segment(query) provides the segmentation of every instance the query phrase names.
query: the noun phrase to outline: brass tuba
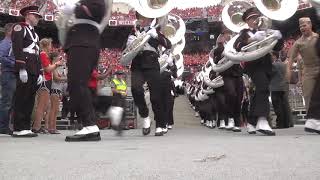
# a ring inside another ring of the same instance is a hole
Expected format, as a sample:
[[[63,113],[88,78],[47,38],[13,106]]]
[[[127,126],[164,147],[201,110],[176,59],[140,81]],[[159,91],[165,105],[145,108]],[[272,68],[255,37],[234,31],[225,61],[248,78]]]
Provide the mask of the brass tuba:
[[[162,17],[166,15],[173,9],[173,5],[172,0],[137,0],[133,1],[130,1],[130,5],[140,14],[145,17],[149,18],[157,18]],[[122,53],[120,60],[120,63],[124,65],[129,65],[139,52],[141,51],[145,44],[151,37],[150,35],[145,32],[139,34],[135,40],[129,45],[126,48]],[[154,19],[150,27],[158,27],[156,19]]]
[[[174,61],[178,67],[178,63],[180,63],[179,66],[180,68],[180,64],[183,65],[183,57],[182,53],[181,53],[184,48],[185,44],[185,38],[184,36],[186,31],[186,27],[184,21],[179,16],[170,13],[168,15],[158,18],[159,23],[160,27],[160,31],[164,34],[165,37],[169,39],[172,45],[172,48],[169,54],[169,58],[173,57]],[[161,72],[167,68],[163,68],[163,67],[167,67],[168,64],[160,57],[159,59],[160,67],[160,72]]]

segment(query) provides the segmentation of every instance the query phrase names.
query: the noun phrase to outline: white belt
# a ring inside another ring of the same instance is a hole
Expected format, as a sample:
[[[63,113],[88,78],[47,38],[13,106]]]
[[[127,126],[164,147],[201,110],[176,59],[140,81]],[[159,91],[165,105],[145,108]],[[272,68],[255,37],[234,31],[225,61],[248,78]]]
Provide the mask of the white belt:
[[[101,27],[101,25],[94,21],[87,19],[75,19],[74,22],[74,24],[89,24],[96,27],[99,31]]]
[[[39,51],[37,50],[27,48],[23,48],[23,52],[25,52],[31,54],[39,54]]]

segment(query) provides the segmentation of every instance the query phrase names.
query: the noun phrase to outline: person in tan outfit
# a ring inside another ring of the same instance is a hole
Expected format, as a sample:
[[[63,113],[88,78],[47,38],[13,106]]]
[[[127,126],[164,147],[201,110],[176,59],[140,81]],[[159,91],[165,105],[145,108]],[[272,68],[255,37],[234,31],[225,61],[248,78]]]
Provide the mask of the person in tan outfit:
[[[304,17],[299,19],[299,25],[302,36],[295,42],[291,49],[289,54],[288,77],[290,80],[291,76],[290,66],[291,67],[294,59],[300,54],[303,60],[303,64],[302,79],[301,78],[303,94],[305,102],[306,111],[308,110],[310,101],[316,81],[318,75],[320,71],[320,61],[318,55],[317,57],[316,49],[314,48],[319,36],[318,34],[312,31],[312,24],[310,18]]]

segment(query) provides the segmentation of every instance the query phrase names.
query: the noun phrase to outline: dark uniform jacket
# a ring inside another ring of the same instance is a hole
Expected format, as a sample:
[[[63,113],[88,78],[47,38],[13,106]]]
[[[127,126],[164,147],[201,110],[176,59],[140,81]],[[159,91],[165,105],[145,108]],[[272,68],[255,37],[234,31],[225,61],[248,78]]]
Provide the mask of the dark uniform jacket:
[[[158,38],[156,39],[151,37],[148,42],[150,46],[154,48],[157,52],[146,50],[144,50],[138,53],[138,55],[132,60],[131,69],[131,70],[140,69],[160,69],[160,66],[158,61],[159,55],[158,49],[159,45],[161,45],[167,49],[171,49],[172,46],[170,41],[162,34],[158,31]],[[134,35],[134,33],[130,34],[133,35]]]
[[[224,76],[241,77],[242,75],[242,69],[239,64],[234,64],[234,65],[225,71],[220,73],[223,77]],[[218,47],[214,50],[214,63],[217,64],[223,57],[224,46],[223,43],[218,43]]]
[[[90,47],[99,48],[100,44],[95,42],[100,42],[100,35],[99,31],[95,26],[87,24],[77,24],[70,28],[70,29],[67,34],[66,42],[64,48],[66,50],[73,46],[77,46]],[[75,14],[76,18],[81,19],[86,19],[94,21],[100,24],[106,12],[104,0],[81,0],[75,9]]]
[[[26,69],[28,73],[29,74],[37,76],[40,74],[41,67],[41,63],[39,57],[39,38],[37,34],[35,33],[33,28],[27,24],[23,22],[21,22],[13,26],[12,37],[12,45],[13,53],[15,57],[16,60],[15,65],[17,72],[22,69]],[[25,51],[30,51],[28,52]]]

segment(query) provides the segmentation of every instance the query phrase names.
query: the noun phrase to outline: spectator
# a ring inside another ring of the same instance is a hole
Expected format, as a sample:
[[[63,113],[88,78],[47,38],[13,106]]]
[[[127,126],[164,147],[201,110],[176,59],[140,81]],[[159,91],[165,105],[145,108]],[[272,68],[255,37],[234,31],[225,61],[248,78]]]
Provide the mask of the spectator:
[[[9,128],[9,114],[11,109],[13,96],[16,86],[16,79],[14,66],[15,64],[15,59],[12,50],[11,43],[12,45],[11,36],[13,24],[11,23],[7,23],[4,28],[5,32],[5,37],[0,43],[0,52],[1,74],[1,84],[2,90],[1,92],[2,94],[0,102],[0,134],[11,134],[11,130]]]
[[[289,103],[288,95],[289,89],[289,84],[288,80],[286,76],[286,68],[287,70],[286,64],[282,62],[279,58],[279,53],[273,51],[272,55],[273,65],[272,70],[273,76],[270,85],[272,103],[274,110],[275,113],[277,117],[276,122],[276,128],[288,128],[293,125],[291,115],[291,111]]]

